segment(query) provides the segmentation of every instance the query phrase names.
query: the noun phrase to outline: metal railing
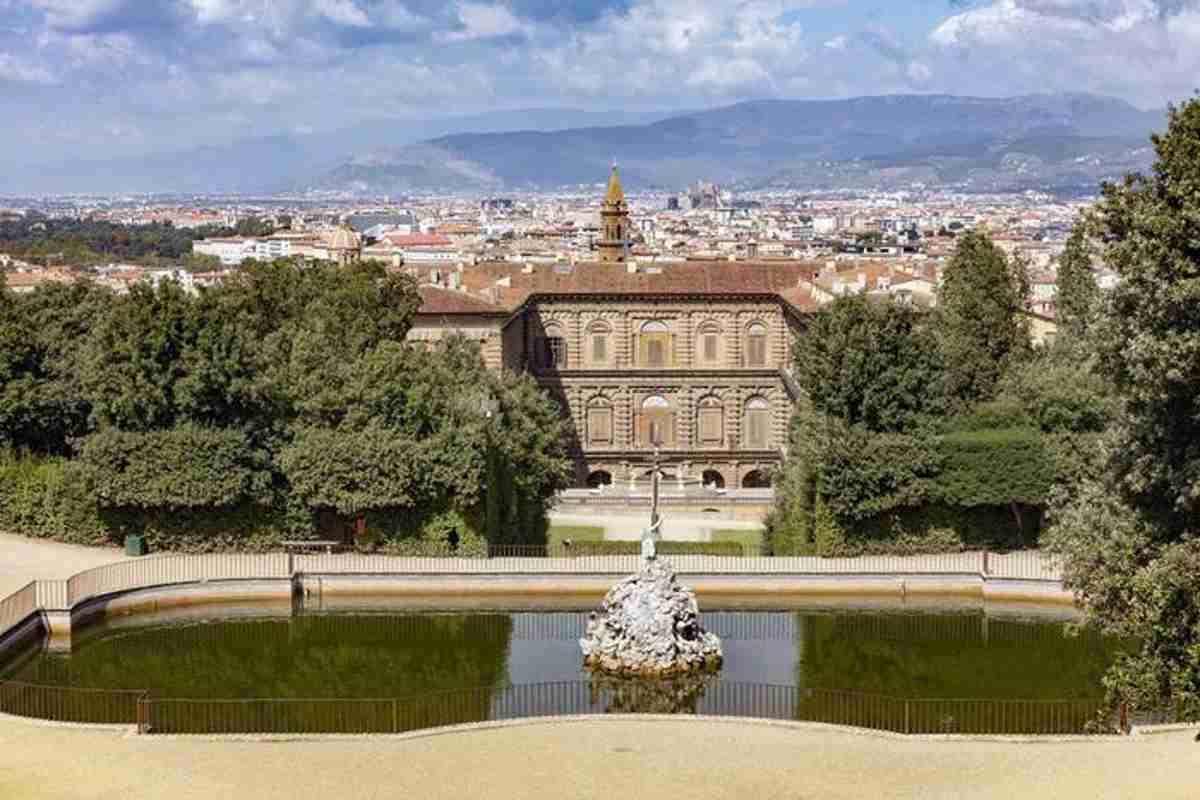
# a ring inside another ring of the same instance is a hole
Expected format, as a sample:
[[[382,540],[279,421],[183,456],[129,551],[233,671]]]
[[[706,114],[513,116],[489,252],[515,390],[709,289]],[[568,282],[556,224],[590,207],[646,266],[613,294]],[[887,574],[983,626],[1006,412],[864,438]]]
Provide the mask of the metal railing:
[[[854,692],[697,679],[660,682],[566,682],[443,691],[417,697],[382,699],[181,699],[144,696],[138,701],[138,729],[144,733],[195,734],[237,734],[401,733],[458,724],[542,717],[632,713],[681,714],[826,723],[908,734],[1081,734],[1115,729],[1115,721],[1097,726],[1096,721],[1113,719],[1103,701],[908,699]]]
[[[78,573],[66,581],[66,595],[71,606],[89,598],[134,589],[165,585],[220,580],[289,578],[291,574],[288,555],[284,553],[257,554],[165,555],[118,562]]]
[[[0,713],[52,721],[97,724],[135,724],[138,720],[138,701],[148,694],[143,690],[100,689],[42,685],[13,681],[0,681]]]
[[[40,610],[41,606],[38,601],[38,581],[33,581],[0,601],[0,639],[4,636],[10,629],[19,624],[32,614]]]
[[[414,574],[465,575],[502,574],[561,574],[624,575],[638,570],[642,560],[636,551],[620,554],[598,554],[581,543],[576,546],[493,546],[487,555],[410,556],[360,553],[163,555],[118,562],[81,572],[64,581],[35,581],[0,601],[0,636],[36,610],[65,610],[94,597],[143,588],[223,580],[288,579],[297,574],[362,575]],[[743,556],[707,553],[664,555],[680,574],[796,575],[817,576],[962,576],[1051,582],[1060,580],[1061,571],[1055,559],[1034,550],[1001,555],[984,552],[967,552],[908,556],[876,555],[840,558],[809,556]]]

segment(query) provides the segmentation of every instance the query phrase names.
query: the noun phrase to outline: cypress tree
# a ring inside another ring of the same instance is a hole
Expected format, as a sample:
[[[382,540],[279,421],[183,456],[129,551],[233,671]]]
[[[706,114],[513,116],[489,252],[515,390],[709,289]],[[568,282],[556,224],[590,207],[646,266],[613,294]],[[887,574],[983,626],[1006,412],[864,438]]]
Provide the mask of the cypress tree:
[[[1099,299],[1099,290],[1092,272],[1092,257],[1083,224],[1077,224],[1074,228],[1059,262],[1057,281],[1058,290],[1056,315],[1059,331],[1068,342],[1077,343],[1084,338],[1095,315]]]

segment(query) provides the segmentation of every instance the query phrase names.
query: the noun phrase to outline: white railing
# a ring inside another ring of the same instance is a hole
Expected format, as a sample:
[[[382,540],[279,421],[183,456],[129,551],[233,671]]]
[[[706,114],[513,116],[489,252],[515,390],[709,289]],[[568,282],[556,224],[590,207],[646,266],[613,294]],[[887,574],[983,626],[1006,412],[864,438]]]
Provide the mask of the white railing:
[[[4,636],[10,629],[23,621],[31,614],[38,611],[40,607],[37,600],[37,581],[28,584],[0,601],[0,637]]]
[[[36,582],[36,601],[39,608],[45,609],[62,610],[70,607],[68,592],[68,580],[42,580]]]
[[[640,555],[584,555],[552,558],[515,555],[460,557],[397,556],[373,554],[267,554],[162,555],[123,561],[81,572],[66,580],[34,581],[0,601],[0,636],[37,610],[67,610],[90,598],[141,588],[222,580],[287,579],[298,573],[341,575],[486,575],[509,574],[622,576],[639,569]],[[837,558],[810,556],[779,557],[703,555],[663,555],[681,575],[913,576],[972,575],[984,578],[1052,582],[1061,581],[1061,571],[1056,558],[1034,550],[999,555],[983,552],[898,556],[886,555]]]
[[[118,562],[76,574],[67,581],[69,602],[73,605],[89,598],[126,590],[156,586],[213,580],[290,578],[288,554],[282,553],[259,554],[163,555]]]
[[[1055,556],[1037,551],[1022,551],[1006,554],[988,554],[986,574],[992,577],[1021,580],[1060,581],[1062,577],[1061,563]]]

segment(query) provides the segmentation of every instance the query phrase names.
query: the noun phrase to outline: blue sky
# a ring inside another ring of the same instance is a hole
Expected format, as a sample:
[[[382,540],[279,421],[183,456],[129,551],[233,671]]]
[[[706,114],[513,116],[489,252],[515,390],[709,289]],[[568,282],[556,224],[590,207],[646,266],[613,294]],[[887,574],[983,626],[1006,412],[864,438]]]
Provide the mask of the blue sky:
[[[325,131],[375,118],[392,120],[530,107],[689,109],[765,97],[811,98],[911,92],[1004,95],[1050,91],[1089,91],[1114,95],[1146,108],[1189,96],[1200,83],[1200,0],[0,0],[0,147],[32,161],[159,152],[282,132]]]

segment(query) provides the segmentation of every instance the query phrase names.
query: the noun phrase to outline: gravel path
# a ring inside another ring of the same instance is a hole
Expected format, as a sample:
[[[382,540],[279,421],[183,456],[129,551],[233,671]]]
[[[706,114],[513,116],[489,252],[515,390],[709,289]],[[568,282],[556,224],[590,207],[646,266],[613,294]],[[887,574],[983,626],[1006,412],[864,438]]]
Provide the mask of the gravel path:
[[[298,797],[463,799],[544,798],[718,799],[737,797],[771,800],[919,798],[923,800],[1013,798],[1141,798],[1195,800],[1200,782],[1200,748],[1186,732],[1115,741],[1016,743],[906,740],[812,728],[797,729],[728,722],[599,719],[437,735],[405,740],[378,738],[306,741],[244,741],[141,737],[103,731],[81,731],[0,720],[0,795],[4,800],[122,798],[293,800]]]
[[[35,579],[65,579],[78,572],[124,559],[123,552],[116,548],[100,548],[69,545],[0,533],[0,599]]]

